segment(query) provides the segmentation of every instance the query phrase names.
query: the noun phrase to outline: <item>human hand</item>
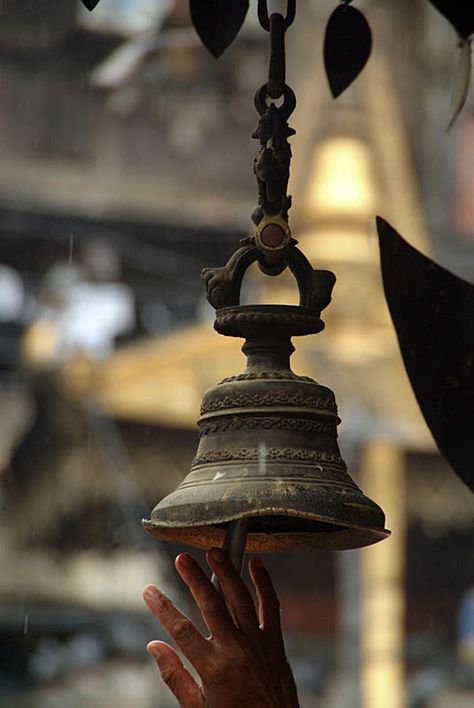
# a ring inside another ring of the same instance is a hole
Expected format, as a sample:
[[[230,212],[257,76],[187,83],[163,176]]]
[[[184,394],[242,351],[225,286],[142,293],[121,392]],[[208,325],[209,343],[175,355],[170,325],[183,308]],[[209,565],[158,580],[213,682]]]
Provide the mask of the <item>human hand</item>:
[[[281,631],[279,602],[269,575],[260,558],[252,558],[249,564],[250,575],[256,590],[258,602],[258,617],[252,598],[243,581],[222,550],[213,548],[207,555],[208,564],[218,578],[225,600],[219,593],[204,572],[188,553],[180,554],[176,560],[176,569],[189,588],[199,608],[211,636],[205,638],[190,620],[186,617],[153,585],[147,586],[144,591],[145,602],[174,640],[183,654],[196,670],[201,680],[200,685],[184,666],[176,651],[164,641],[151,641],[146,648],[156,660],[162,677],[177,699],[181,708],[298,708],[298,700],[293,676],[286,658]]]

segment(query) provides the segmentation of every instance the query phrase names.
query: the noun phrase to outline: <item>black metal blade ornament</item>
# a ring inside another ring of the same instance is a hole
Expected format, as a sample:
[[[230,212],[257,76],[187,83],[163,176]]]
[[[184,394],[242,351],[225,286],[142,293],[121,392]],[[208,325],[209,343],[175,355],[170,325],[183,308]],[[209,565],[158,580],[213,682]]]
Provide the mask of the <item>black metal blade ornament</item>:
[[[363,14],[357,9],[349,5],[350,0],[343,0],[330,16],[325,32],[323,53],[325,68],[332,96],[336,98],[350,85],[362,70],[371,54],[372,44],[372,35],[369,24]]]
[[[452,24],[461,39],[468,39],[474,32],[474,3],[470,0],[430,0],[431,4]]]
[[[90,11],[91,11],[99,4],[100,0],[81,0],[84,6]]]
[[[226,50],[236,37],[247,15],[250,0],[190,0],[190,11],[193,24],[202,42],[212,55],[217,58]]]
[[[383,280],[386,298],[398,339],[403,360],[412,387],[426,422],[440,450],[459,477],[474,491],[474,286],[449,272],[413,248],[383,218],[377,217]]]
[[[324,328],[320,313],[330,303],[335,277],[331,271],[313,269],[292,238],[288,224],[288,210],[292,202],[286,192],[291,154],[288,138],[295,132],[286,123],[296,104],[294,93],[285,82],[284,35],[294,16],[294,0],[289,0],[286,18],[277,12],[268,18],[265,0],[259,0],[259,19],[269,32],[272,50],[268,80],[256,93],[255,103],[261,120],[254,136],[261,142],[255,162],[259,204],[253,215],[257,233],[244,240],[225,266],[203,270],[208,300],[216,311],[214,327],[223,336],[243,338],[248,367],[239,375],[225,379],[204,394],[198,423],[200,442],[190,471],[178,488],[158,503],[143,528],[155,537],[205,548],[220,546],[227,547],[236,568],[240,568],[244,550],[264,552],[309,549],[346,549],[370,545],[388,536],[383,511],[358,488],[349,475],[337,443],[338,414],[333,391],[312,379],[292,373],[289,361],[294,348],[290,338],[318,333]],[[275,276],[288,267],[299,285],[300,305],[240,305],[240,290],[245,271],[255,261],[266,275]]]

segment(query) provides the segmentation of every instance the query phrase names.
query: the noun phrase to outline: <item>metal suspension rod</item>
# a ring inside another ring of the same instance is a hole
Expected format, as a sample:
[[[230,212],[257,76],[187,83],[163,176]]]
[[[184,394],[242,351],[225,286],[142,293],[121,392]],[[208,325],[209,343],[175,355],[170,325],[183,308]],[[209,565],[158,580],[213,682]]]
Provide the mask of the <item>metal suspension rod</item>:
[[[248,519],[244,518],[230,522],[226,530],[224,542],[224,550],[228,553],[231,563],[240,575],[242,571],[243,559],[248,531]],[[221,592],[219,580],[214,573],[211,580],[214,586]]]

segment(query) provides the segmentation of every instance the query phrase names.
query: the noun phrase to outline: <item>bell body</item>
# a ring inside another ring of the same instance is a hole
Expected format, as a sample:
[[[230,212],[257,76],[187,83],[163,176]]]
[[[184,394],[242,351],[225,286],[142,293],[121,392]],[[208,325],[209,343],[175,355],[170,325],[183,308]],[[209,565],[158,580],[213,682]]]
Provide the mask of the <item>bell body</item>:
[[[243,352],[248,356],[247,369],[240,375],[226,379],[205,393],[198,423],[200,442],[190,472],[178,488],[156,506],[149,521],[144,521],[144,528],[158,538],[180,542],[203,548],[223,545],[227,523],[239,519],[248,519],[247,551],[284,551],[310,548],[321,549],[345,549],[365,546],[384,538],[390,533],[384,529],[384,515],[379,506],[365,496],[352,480],[341,457],[337,441],[338,415],[333,391],[309,378],[295,375],[290,369],[289,358],[293,350],[289,335],[319,331],[324,326],[318,316],[300,306],[261,305],[224,308],[218,311],[215,328],[223,334],[246,337]]]

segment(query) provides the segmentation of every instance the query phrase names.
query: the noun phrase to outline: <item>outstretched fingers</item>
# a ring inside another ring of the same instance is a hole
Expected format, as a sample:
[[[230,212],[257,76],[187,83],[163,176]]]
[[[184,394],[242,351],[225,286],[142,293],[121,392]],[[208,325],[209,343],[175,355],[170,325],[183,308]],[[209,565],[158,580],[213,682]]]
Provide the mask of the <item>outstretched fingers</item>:
[[[148,652],[155,658],[163,680],[168,686],[180,704],[184,708],[204,708],[205,702],[200,687],[190,673],[184,666],[181,660],[174,649],[165,643],[160,641],[152,641],[147,646]]]
[[[145,601],[151,611],[158,619],[186,657],[196,669],[198,673],[203,657],[208,656],[210,648],[209,643],[200,633],[189,619],[176,608],[173,604],[159,589],[152,585],[148,585],[144,590],[143,595]]]
[[[176,561],[177,569],[193,594],[213,635],[213,640],[205,639],[191,622],[155,586],[146,586],[144,593],[145,601],[197,672],[200,682],[186,669],[176,651],[165,642],[153,641],[146,647],[156,660],[163,679],[174,694],[181,708],[205,708],[206,703],[210,706],[277,706],[298,707],[298,699],[292,674],[285,655],[281,632],[279,603],[269,575],[260,560],[255,558],[250,561],[249,568],[258,598],[260,626],[253,600],[242,579],[231,563],[227,554],[217,549],[212,549],[208,555],[209,566],[216,573],[224,597],[215,589],[207,576],[187,554],[181,554]]]

